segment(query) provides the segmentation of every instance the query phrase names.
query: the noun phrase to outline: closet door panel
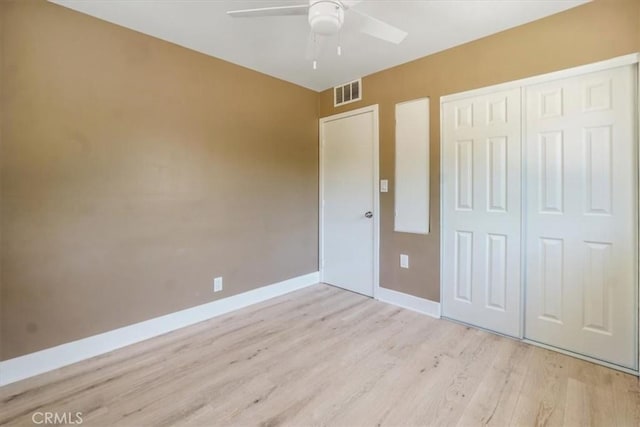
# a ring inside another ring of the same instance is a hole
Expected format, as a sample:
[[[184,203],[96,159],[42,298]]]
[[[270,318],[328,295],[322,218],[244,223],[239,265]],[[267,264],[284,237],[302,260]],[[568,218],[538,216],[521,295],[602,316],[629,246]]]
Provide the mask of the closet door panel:
[[[443,314],[447,317],[516,337],[521,336],[520,218],[521,156],[521,123],[520,90],[516,89],[443,104],[443,250]]]
[[[636,264],[637,260],[637,155],[634,139],[634,67],[621,67],[614,69],[528,87],[525,92],[526,211],[524,216],[526,249],[526,305],[525,336],[529,339],[634,369],[637,364]]]

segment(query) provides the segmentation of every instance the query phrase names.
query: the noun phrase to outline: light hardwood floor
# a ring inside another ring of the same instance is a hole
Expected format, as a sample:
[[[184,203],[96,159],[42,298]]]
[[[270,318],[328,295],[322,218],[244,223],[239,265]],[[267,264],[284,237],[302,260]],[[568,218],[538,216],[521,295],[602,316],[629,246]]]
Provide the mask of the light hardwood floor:
[[[0,388],[0,425],[31,425],[34,412],[82,412],[83,426],[154,426],[177,425],[210,426],[238,425],[242,426],[309,425],[364,426],[497,425],[640,426],[640,388],[637,377],[444,320],[437,320],[325,285],[317,285],[87,361]]]

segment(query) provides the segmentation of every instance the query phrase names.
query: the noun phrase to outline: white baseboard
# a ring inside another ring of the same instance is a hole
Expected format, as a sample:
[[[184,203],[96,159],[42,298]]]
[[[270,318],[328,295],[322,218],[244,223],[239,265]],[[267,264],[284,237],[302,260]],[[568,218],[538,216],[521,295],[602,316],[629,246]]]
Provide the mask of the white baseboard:
[[[0,386],[5,385],[84,360],[179,329],[260,302],[315,284],[319,282],[319,272],[314,272],[226,298],[162,316],[61,345],[0,362]]]
[[[424,314],[428,315],[435,318],[440,318],[441,316],[440,303],[396,291],[390,289],[379,287],[376,293],[376,298],[380,301],[384,302]]]

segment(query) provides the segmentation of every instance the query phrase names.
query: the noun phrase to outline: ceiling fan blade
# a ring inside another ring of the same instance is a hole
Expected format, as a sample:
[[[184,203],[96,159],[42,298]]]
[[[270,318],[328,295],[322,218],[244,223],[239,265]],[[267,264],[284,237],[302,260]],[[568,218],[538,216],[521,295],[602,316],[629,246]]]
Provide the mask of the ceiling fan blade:
[[[356,17],[360,31],[371,36],[391,43],[398,44],[402,42],[406,37],[408,33],[398,28],[380,20],[357,10],[358,9],[350,9],[349,13]]]
[[[305,57],[308,61],[314,60],[321,56],[322,52],[325,48],[326,42],[327,37],[322,35],[316,34],[311,31],[308,37],[306,50]]]
[[[227,15],[234,17],[257,17],[280,16],[303,15],[307,15],[308,13],[309,5],[295,5],[274,7],[251,9],[227,11]]]

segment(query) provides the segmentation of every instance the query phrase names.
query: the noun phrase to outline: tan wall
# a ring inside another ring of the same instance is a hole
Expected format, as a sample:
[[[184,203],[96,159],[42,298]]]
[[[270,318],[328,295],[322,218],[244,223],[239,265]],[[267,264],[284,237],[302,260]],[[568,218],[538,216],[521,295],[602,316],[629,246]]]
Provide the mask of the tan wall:
[[[317,270],[317,93],[42,1],[1,0],[0,13],[3,25],[2,85],[1,210],[1,356],[3,360],[227,296]],[[225,291],[214,295],[211,282],[218,274],[224,277]]]
[[[380,280],[382,286],[439,302],[440,186],[439,151],[439,97],[445,95],[606,59],[625,54],[640,51],[640,0],[598,0],[562,13],[384,71],[363,79],[363,101],[334,109],[331,91],[322,92],[319,101],[319,115],[323,117],[372,104],[380,104],[380,173],[382,179],[389,179],[390,192],[381,194],[381,271]],[[424,236],[393,232],[394,122],[394,105],[399,102],[427,96],[431,98],[431,201],[431,234]],[[399,253],[409,254],[411,268],[407,270],[399,268]]]
[[[148,37],[42,1],[0,0],[0,168],[0,359],[6,359],[317,270],[317,118],[372,104],[380,104],[381,177],[389,179],[392,190],[394,169],[393,109],[396,102],[427,96],[432,97],[431,203],[432,233],[426,237],[393,232],[393,192],[382,194],[381,284],[386,287],[439,301],[439,96],[640,51],[640,3],[636,0],[602,0],[364,78],[364,101],[334,110],[330,91],[320,94]],[[213,276],[224,275],[226,291],[214,295],[211,290]],[[411,255],[411,270],[398,269],[400,252]]]

